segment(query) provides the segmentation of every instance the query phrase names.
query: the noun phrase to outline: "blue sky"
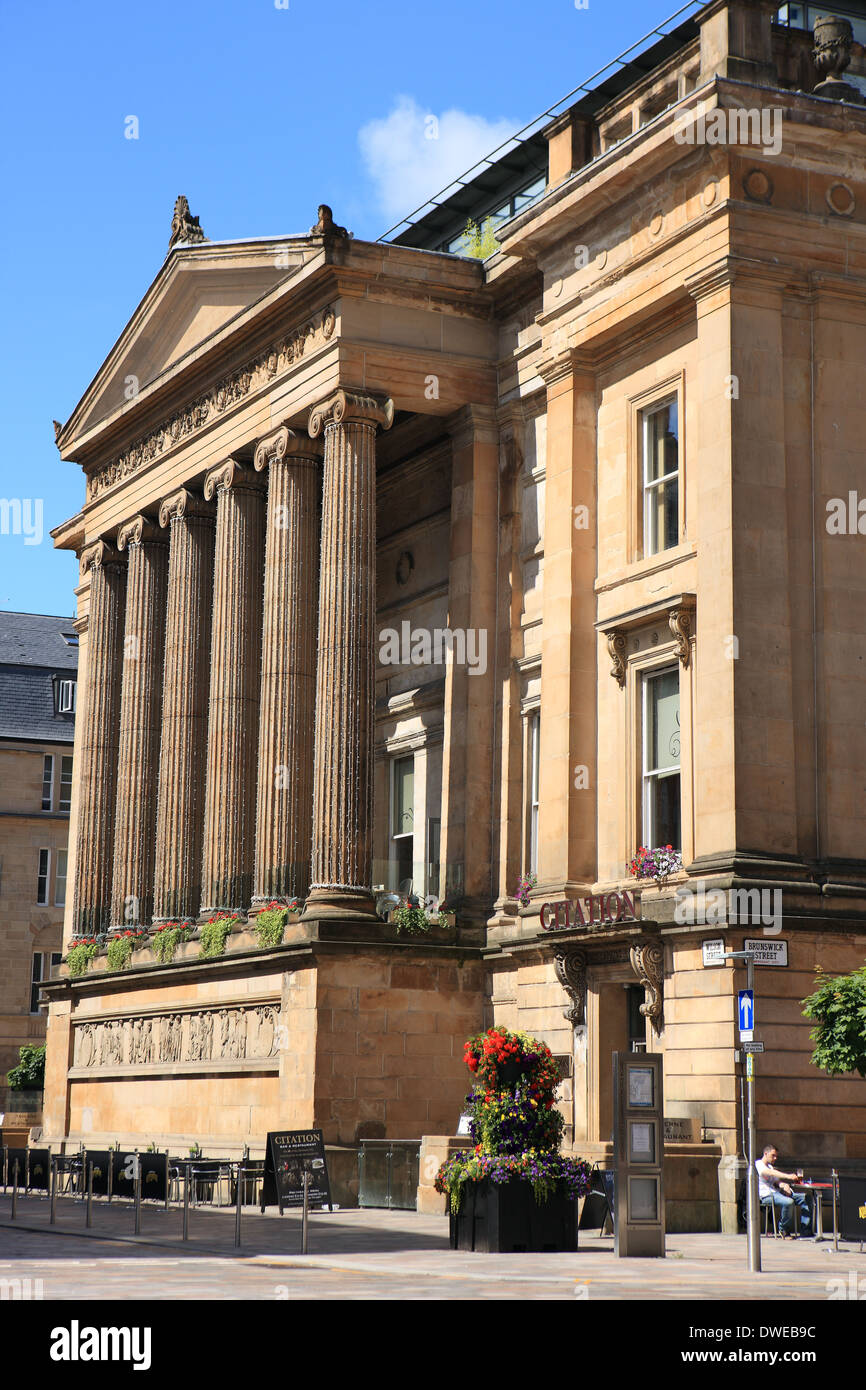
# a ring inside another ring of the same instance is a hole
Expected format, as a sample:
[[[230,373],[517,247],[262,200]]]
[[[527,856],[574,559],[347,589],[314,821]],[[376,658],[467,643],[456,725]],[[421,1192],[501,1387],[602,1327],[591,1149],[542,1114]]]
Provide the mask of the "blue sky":
[[[44,2],[6,5],[0,32],[3,218],[2,450],[0,496],[24,502],[21,534],[0,534],[0,608],[63,614],[74,612],[75,558],[52,548],[48,530],[79,510],[84,500],[83,473],[74,463],[60,463],[53,441],[52,417],[65,422],[155,275],[164,257],[175,197],[183,192],[211,239],[306,233],[324,200],[357,237],[373,239],[515,129],[548,107],[678,8],[677,1],[593,0],[579,10],[573,0],[501,0],[484,4],[415,0],[290,0],[284,9],[272,0],[149,0],[143,5]],[[439,142],[417,138],[428,113],[440,120]],[[124,136],[135,116],[139,138]],[[42,501],[42,540],[36,541]]]

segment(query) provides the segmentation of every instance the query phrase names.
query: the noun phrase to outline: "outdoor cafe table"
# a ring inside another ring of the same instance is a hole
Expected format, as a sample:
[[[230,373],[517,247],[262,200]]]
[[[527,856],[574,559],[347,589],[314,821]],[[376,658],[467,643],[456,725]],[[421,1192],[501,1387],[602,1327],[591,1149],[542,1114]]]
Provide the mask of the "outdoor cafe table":
[[[832,1183],[811,1182],[800,1182],[792,1184],[793,1188],[810,1194],[813,1201],[813,1232],[815,1241],[820,1241],[824,1239],[822,1204],[823,1190],[832,1191]]]

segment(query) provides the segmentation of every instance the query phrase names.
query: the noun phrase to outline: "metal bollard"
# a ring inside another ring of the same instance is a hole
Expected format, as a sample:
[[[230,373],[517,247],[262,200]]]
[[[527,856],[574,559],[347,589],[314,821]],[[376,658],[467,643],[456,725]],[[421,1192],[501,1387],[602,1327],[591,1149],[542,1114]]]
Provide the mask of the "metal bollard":
[[[236,1197],[235,1232],[234,1244],[236,1248],[241,1246],[241,1226],[242,1212],[243,1178],[244,1170],[242,1164],[239,1164],[237,1174]]]
[[[57,1165],[55,1156],[51,1156],[50,1161],[50,1172],[49,1176],[50,1196],[49,1224],[56,1224],[57,1177]]]
[[[136,1161],[135,1165],[134,1184],[134,1234],[138,1236],[141,1232],[141,1197],[142,1193],[141,1172],[141,1161],[137,1150],[135,1156]]]
[[[8,1147],[3,1146],[3,1183],[4,1195],[6,1191],[8,1183]]]
[[[836,1170],[832,1170],[831,1176],[833,1200],[833,1217],[834,1239],[834,1252],[838,1252],[838,1233],[837,1210],[837,1200],[838,1174]]]
[[[93,1173],[94,1163],[91,1159],[87,1165],[87,1187],[86,1210],[86,1227],[90,1228],[92,1224],[93,1181]]]
[[[30,1149],[28,1146],[25,1156],[25,1193],[30,1189],[30,1175],[31,1153]]]
[[[302,1222],[302,1248],[301,1253],[306,1255],[308,1251],[308,1229],[309,1207],[309,1173],[305,1168],[303,1179],[303,1199]]]
[[[165,1201],[164,1208],[167,1213],[169,1209],[170,1183],[169,1166],[169,1151],[167,1147],[165,1154],[166,1161],[165,1168]]]
[[[107,1185],[107,1201],[109,1205],[112,1199],[113,1187],[114,1151],[109,1147],[108,1156]]]
[[[17,1214],[18,1183],[19,1171],[19,1160],[16,1158],[14,1162],[11,1204],[11,1220],[15,1221]]]
[[[186,1242],[189,1238],[189,1210],[190,1188],[190,1163],[188,1160],[185,1164],[183,1208],[183,1222],[182,1239]]]

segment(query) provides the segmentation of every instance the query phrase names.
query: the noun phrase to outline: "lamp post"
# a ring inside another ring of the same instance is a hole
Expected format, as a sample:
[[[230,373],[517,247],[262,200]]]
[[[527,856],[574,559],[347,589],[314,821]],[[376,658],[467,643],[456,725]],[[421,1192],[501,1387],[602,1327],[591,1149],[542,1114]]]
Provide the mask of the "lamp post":
[[[747,1151],[748,1161],[747,1184],[747,1225],[748,1267],[750,1272],[761,1272],[760,1221],[758,1197],[758,1181],[756,1167],[755,1085],[754,1078],[754,1054],[747,1054],[747,1120],[748,1134]],[[745,960],[747,971],[747,987],[754,1001],[754,951],[730,951],[724,953],[724,958]]]

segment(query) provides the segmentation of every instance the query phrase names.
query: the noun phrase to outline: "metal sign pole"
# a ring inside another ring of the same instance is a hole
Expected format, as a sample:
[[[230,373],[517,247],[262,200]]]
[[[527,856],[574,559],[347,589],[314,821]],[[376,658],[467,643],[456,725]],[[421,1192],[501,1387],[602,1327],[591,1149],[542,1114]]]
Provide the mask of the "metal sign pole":
[[[86,1212],[86,1228],[92,1227],[93,1180],[94,1161],[90,1160],[87,1165],[87,1189]]]
[[[838,1174],[836,1170],[832,1170],[831,1176],[833,1197],[833,1215],[834,1237],[834,1252],[838,1253],[838,1232],[837,1209],[837,1200]]]
[[[167,1147],[165,1154],[166,1161],[165,1174],[165,1212],[169,1211],[170,1178],[169,1171],[169,1151]]]
[[[139,1235],[141,1231],[141,1163],[138,1151],[136,1151],[135,1158],[134,1183],[134,1234]]]
[[[758,1198],[758,1177],[756,1167],[756,1139],[754,1054],[749,1053],[747,1063],[748,1120],[748,1163],[749,1259],[749,1268],[751,1272],[762,1272],[760,1238],[760,1210]],[[747,987],[754,1001],[754,955],[747,953]]]
[[[241,1247],[242,1192],[243,1175],[244,1173],[243,1164],[238,1164],[236,1191],[235,1233],[234,1242],[235,1247]]]
[[[50,1202],[49,1221],[52,1225],[56,1223],[57,1174],[56,1158],[52,1155],[50,1158],[50,1173],[49,1177],[50,1193]]]
[[[183,1224],[182,1237],[183,1241],[188,1241],[189,1237],[189,1216],[190,1194],[190,1161],[186,1160],[184,1168]]]
[[[4,1145],[3,1150],[3,1181],[4,1195],[8,1185],[8,1147]]]
[[[303,1179],[303,1199],[302,1222],[302,1254],[306,1255],[308,1251],[308,1227],[309,1205],[309,1173],[305,1168]]]
[[[19,1160],[16,1158],[14,1162],[11,1204],[11,1220],[15,1221],[17,1214],[18,1185],[19,1167]]]

